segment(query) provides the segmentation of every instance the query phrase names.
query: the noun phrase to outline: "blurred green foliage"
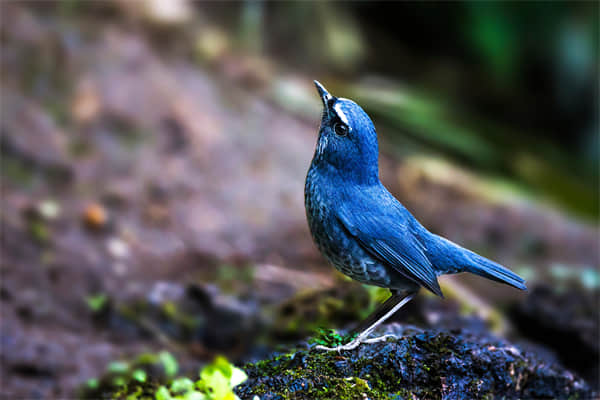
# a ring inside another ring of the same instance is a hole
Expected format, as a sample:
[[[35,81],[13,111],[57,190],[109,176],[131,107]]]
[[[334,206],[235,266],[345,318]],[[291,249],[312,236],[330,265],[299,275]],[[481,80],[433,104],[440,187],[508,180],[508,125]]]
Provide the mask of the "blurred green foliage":
[[[176,399],[187,400],[239,400],[232,390],[233,388],[246,380],[247,376],[244,371],[232,365],[223,357],[217,357],[212,363],[204,367],[200,372],[200,379],[195,382],[186,377],[178,378],[172,381],[171,386],[160,386],[156,391],[155,400],[172,400]]]
[[[172,354],[163,351],[157,354],[147,353],[141,355],[131,362],[120,360],[113,361],[107,366],[105,375],[99,379],[93,378],[88,380],[81,394],[81,398],[123,398],[129,400],[153,399],[161,400],[239,400],[232,389],[247,379],[245,372],[232,364],[225,358],[219,355],[199,372],[199,379],[195,381],[185,376],[177,377],[178,365]]]
[[[314,74],[334,93],[354,99],[364,106],[384,138],[395,145],[393,154],[432,153],[492,176],[512,181],[513,185],[580,218],[598,220],[599,212],[600,151],[598,106],[598,39],[600,35],[597,16],[600,11],[597,2],[496,2],[463,1],[454,3],[434,2],[421,3],[375,2],[309,4],[305,3],[263,4],[263,52],[294,68]],[[273,98],[286,109],[304,116],[309,108],[304,95],[285,79],[273,79]]]
[[[544,139],[532,138],[525,133],[518,135],[505,128],[451,107],[448,101],[423,94],[413,89],[405,87],[393,87],[388,83],[385,88],[372,84],[347,87],[347,91],[354,94],[372,116],[383,123],[382,131],[393,150],[404,155],[410,154],[410,139],[429,146],[427,152],[447,155],[496,176],[508,176],[527,190],[533,190],[539,197],[547,199],[579,216],[594,218],[598,216],[597,170],[580,171],[586,166],[575,155],[561,152],[556,144]],[[417,148],[418,153],[424,151]]]
[[[101,311],[107,304],[108,300],[109,300],[107,295],[103,293],[92,295],[86,297],[85,300],[87,306],[92,312],[97,313]]]
[[[500,3],[492,4],[481,2],[469,2],[467,4],[470,11],[470,17],[473,23],[467,25],[467,36],[473,47],[487,63],[491,69],[493,75],[503,82],[507,82],[512,76],[515,70],[519,50],[517,34],[515,27],[506,14],[504,8]]]

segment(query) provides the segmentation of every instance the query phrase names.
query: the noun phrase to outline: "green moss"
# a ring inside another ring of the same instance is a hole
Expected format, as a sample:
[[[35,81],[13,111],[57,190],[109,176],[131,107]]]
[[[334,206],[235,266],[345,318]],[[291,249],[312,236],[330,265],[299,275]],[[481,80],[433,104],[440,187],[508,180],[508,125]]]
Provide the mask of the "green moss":
[[[367,398],[373,400],[388,399],[388,397],[381,393],[372,389],[365,380],[355,377],[351,377],[349,378],[332,378],[327,382],[327,386],[314,387],[302,392],[301,394],[306,394],[308,398],[347,400],[360,399]],[[297,393],[294,395],[298,395],[301,393]]]
[[[259,373],[262,376],[269,376],[270,374],[278,372],[282,368],[282,364],[283,364],[293,356],[292,354],[285,354],[274,357],[273,359],[263,360],[259,361],[254,364],[248,364],[248,366],[252,365]]]
[[[345,399],[360,399],[364,398],[375,399],[385,399],[389,398],[383,393],[390,393],[397,389],[391,387],[386,382],[399,382],[392,371],[388,371],[384,366],[380,366],[369,359],[363,358],[353,361],[353,369],[359,370],[368,365],[372,365],[374,373],[366,377],[368,381],[358,376],[340,377],[335,365],[337,361],[344,358],[337,353],[325,352],[312,352],[309,358],[303,359],[302,363],[297,363],[293,354],[287,354],[276,357],[271,360],[264,360],[250,365],[255,375],[269,377],[276,374],[285,377],[287,382],[304,382],[298,387],[287,387],[275,388],[262,384],[258,384],[252,388],[252,393],[260,396],[267,393],[276,393],[286,398]],[[332,339],[344,341],[346,339],[337,334],[329,332],[325,332],[327,339],[323,343],[329,345],[333,345]]]
[[[324,372],[332,369],[325,363],[315,363],[310,365],[305,368],[289,369],[284,372],[284,375],[290,378],[288,382],[303,381],[298,387],[285,387],[271,388],[263,384],[254,385],[252,392],[260,397],[261,395],[278,393],[286,399],[303,398],[346,400],[368,398],[374,400],[389,398],[380,392],[371,388],[366,380],[356,377],[341,378],[330,375]],[[304,380],[308,371],[310,371],[310,375],[316,378],[311,382]]]

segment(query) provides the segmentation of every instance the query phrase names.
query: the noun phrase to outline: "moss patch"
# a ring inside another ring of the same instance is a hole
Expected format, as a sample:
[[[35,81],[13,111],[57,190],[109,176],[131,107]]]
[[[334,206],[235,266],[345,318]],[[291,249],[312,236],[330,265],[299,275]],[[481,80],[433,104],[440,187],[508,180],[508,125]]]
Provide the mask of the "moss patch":
[[[244,368],[250,379],[235,390],[243,400],[258,395],[261,400],[309,398],[314,399],[405,399],[420,398],[433,399],[446,397],[483,399],[493,397],[518,398],[536,398],[543,397],[562,398],[576,396],[583,398],[589,397],[591,393],[585,382],[559,367],[538,359],[515,346],[493,337],[476,336],[464,331],[420,331],[413,328],[407,329],[397,326],[395,333],[397,337],[381,343],[364,344],[351,351],[335,352],[323,352],[313,348],[246,365]]]

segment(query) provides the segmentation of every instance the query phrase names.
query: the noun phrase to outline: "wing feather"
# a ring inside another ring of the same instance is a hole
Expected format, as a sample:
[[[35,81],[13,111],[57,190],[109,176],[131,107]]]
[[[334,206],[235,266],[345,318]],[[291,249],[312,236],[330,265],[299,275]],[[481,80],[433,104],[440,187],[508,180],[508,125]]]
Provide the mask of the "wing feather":
[[[407,225],[401,223],[401,215],[396,218],[377,214],[373,212],[349,212],[341,208],[338,214],[338,218],[349,233],[356,238],[364,249],[375,258],[396,270],[409,279],[426,288],[442,298],[443,296],[434,268],[425,253],[425,247],[411,231]]]

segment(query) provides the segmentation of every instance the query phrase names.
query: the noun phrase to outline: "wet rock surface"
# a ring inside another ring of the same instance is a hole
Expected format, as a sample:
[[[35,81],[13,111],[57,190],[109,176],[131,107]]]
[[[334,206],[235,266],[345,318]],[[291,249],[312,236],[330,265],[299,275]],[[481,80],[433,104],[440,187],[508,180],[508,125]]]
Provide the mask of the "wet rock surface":
[[[546,285],[535,288],[523,302],[512,308],[510,315],[516,326],[524,337],[553,349],[564,364],[570,368],[578,372],[597,388],[599,383],[598,368],[600,361],[599,345],[600,341],[600,317],[597,308],[600,292],[573,288],[560,292]]]
[[[262,400],[319,398],[326,399],[356,399],[360,398],[379,399],[387,398],[412,399],[446,398],[451,399],[478,398],[591,398],[595,395],[583,380],[559,365],[543,361],[535,355],[507,342],[488,335],[475,334],[466,330],[443,331],[437,330],[421,330],[415,327],[394,324],[387,327],[386,333],[393,333],[396,337],[380,343],[364,344],[352,351],[334,352],[324,352],[313,348],[288,355],[283,355],[244,366],[250,378],[236,390],[241,399],[251,399],[258,394]]]

